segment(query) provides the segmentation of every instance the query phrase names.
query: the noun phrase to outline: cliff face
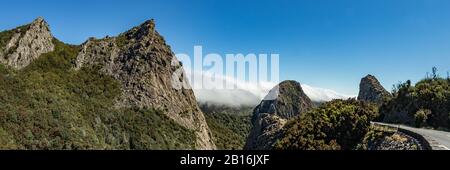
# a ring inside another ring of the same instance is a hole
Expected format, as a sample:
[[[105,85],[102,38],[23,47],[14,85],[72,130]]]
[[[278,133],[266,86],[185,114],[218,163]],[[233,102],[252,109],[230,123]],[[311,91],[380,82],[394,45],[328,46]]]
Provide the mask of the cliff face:
[[[7,65],[16,69],[21,69],[28,65],[42,54],[53,51],[54,45],[52,42],[53,37],[49,29],[48,25],[43,18],[38,18],[31,23],[9,31],[8,30],[9,36],[4,45],[0,50],[0,63]]]
[[[195,149],[212,149],[216,148],[211,138],[211,134],[203,114],[199,108],[193,92],[190,88],[178,88],[178,82],[182,81],[187,82],[181,65],[163,38],[155,29],[154,21],[150,20],[115,37],[108,37],[101,39],[92,38],[79,46],[71,46],[80,51],[74,51],[73,59],[67,55],[73,53],[60,48],[56,42],[60,42],[53,37],[47,24],[43,18],[38,18],[31,23],[12,30],[0,32],[0,63],[13,69],[20,70],[31,64],[41,56],[49,55],[42,60],[47,60],[50,56],[55,57],[45,64],[67,60],[67,64],[73,64],[73,68],[69,65],[70,72],[82,74],[82,67],[91,70],[99,70],[100,74],[111,77],[120,84],[120,97],[114,97],[114,110],[138,108],[151,110],[156,109],[182,127],[195,132]],[[143,129],[141,133],[145,133],[149,130]],[[101,114],[92,112],[88,114]]]
[[[210,132],[204,117],[197,104],[193,91],[190,89],[177,89],[172,77],[182,69],[180,63],[164,40],[155,29],[154,21],[146,21],[146,22],[116,37],[107,37],[103,39],[90,39],[82,45],[82,49],[77,58],[75,69],[79,69],[83,67],[100,67],[101,71],[106,74],[112,76],[121,83],[122,89],[122,93],[116,102],[116,107],[127,107],[134,106],[142,108],[150,107],[163,110],[165,114],[179,124],[196,132],[198,149],[214,149],[215,145],[212,141]],[[181,74],[180,80],[186,80],[186,78]]]
[[[367,75],[367,76],[361,79],[360,86],[360,92],[359,90],[358,100],[372,102],[376,103],[380,103],[382,102],[384,98],[391,96],[390,93],[383,88],[380,83],[375,77],[371,75]]]
[[[313,107],[313,104],[309,98],[302,89],[300,83],[293,81],[284,81],[272,89],[262,102],[254,110],[252,120],[253,127],[248,138],[244,149],[252,149],[261,150],[272,149],[274,143],[278,138],[280,134],[280,131],[288,120],[302,113],[307,111]]]

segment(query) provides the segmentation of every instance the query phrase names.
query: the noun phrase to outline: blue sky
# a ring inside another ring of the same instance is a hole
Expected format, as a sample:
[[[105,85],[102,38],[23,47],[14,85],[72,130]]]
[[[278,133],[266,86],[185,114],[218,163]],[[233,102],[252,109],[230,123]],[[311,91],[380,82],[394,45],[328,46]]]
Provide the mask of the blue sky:
[[[360,78],[370,73],[377,77],[389,91],[393,84],[410,79],[414,82],[422,78],[433,66],[437,66],[444,77],[450,68],[450,4],[448,0],[276,0],[172,0],[142,1],[134,0],[114,1],[74,0],[70,1],[52,0],[40,1],[5,1],[0,12],[0,30],[9,29],[28,22],[39,16],[43,16],[49,23],[54,36],[67,43],[80,44],[89,37],[103,37],[107,35],[116,35],[153,17],[156,21],[158,30],[172,47],[175,53],[191,53],[194,45],[202,45],[205,52],[212,52],[221,54],[234,53],[280,53],[280,76],[281,80],[292,79],[313,86],[331,89],[346,94],[357,94]]]

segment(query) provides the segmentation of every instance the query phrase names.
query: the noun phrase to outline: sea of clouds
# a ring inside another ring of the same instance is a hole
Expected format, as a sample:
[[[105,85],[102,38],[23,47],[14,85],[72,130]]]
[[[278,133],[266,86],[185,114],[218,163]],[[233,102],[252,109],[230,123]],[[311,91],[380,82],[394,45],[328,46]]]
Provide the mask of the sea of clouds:
[[[186,70],[187,76],[191,85],[191,86],[195,87],[193,89],[198,102],[203,103],[232,106],[234,107],[243,106],[254,106],[258,105],[261,101],[269,92],[273,88],[277,85],[277,83],[269,82],[258,82],[260,83],[237,80],[236,78],[221,75],[212,75],[205,72],[200,73],[198,72],[191,72],[190,70]],[[354,95],[348,95],[339,93],[333,90],[315,87],[310,86],[306,84],[301,84],[302,88],[308,97],[313,101],[318,102],[322,102],[329,101],[333,99],[347,99],[356,96]],[[233,89],[195,88],[196,87],[203,87],[207,86],[212,87],[214,83],[210,81],[212,76],[213,76],[215,81],[222,81],[227,83],[231,83],[237,87]],[[203,76],[204,79],[200,80],[192,81],[192,76]]]

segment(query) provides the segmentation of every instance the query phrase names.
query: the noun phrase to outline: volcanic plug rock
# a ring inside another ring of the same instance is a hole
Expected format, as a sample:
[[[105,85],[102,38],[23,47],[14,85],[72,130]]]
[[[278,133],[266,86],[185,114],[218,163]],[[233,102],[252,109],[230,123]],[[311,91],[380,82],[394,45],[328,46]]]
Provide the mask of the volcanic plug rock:
[[[29,24],[17,28],[9,31],[11,35],[5,45],[0,47],[0,63],[11,67],[17,69],[21,69],[25,67],[30,64],[33,60],[37,59],[40,55],[54,50],[54,45],[52,42],[53,37],[50,32],[49,27],[46,21],[41,17],[39,17]]]
[[[313,104],[309,98],[302,89],[300,83],[293,81],[284,81],[272,89],[269,93],[254,110],[252,120],[253,127],[248,137],[244,149],[253,150],[263,150],[272,149],[273,145],[279,137],[280,131],[288,120],[300,114],[309,110],[313,107]]]
[[[101,67],[101,71],[105,74],[112,76],[122,84],[122,94],[117,100],[116,107],[129,107],[133,106],[141,108],[146,108],[148,107],[163,110],[166,115],[182,126],[195,131],[197,139],[196,144],[196,149],[215,149],[208,126],[203,115],[196,101],[193,91],[189,88],[174,88],[178,86],[173,81],[174,77],[178,80],[186,82],[186,77],[182,74],[177,77],[177,73],[184,72],[179,62],[161,35],[155,29],[154,20],[150,20],[116,37],[108,37],[101,39],[90,39],[82,45],[82,49],[77,58],[75,69],[79,69],[83,67]]]
[[[377,103],[381,103],[382,102],[384,98],[391,96],[391,94],[383,88],[378,80],[372,75],[367,75],[367,76],[361,79],[360,86],[360,92],[359,90],[358,100],[364,101]]]

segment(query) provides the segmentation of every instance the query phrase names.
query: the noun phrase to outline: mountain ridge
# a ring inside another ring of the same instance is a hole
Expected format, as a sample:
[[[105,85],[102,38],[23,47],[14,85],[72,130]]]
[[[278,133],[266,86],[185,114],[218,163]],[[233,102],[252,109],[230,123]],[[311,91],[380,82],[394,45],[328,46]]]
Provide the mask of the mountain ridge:
[[[101,74],[108,76],[112,76],[120,85],[120,92],[119,97],[114,99],[114,107],[117,109],[127,108],[154,109],[161,110],[163,114],[180,125],[190,130],[194,131],[196,138],[196,149],[215,149],[208,126],[202,113],[197,104],[192,90],[188,89],[175,89],[172,83],[172,76],[177,71],[183,72],[181,65],[176,59],[169,46],[165,42],[164,38],[155,30],[154,20],[148,20],[143,23],[123,33],[116,37],[107,37],[100,39],[91,38],[81,45],[75,46],[80,48],[75,57],[69,64],[74,72],[79,72],[85,70],[96,70]],[[1,32],[8,35],[2,36],[2,42],[8,42],[5,44],[14,44],[19,41],[17,51],[11,51],[8,47],[1,49],[0,58],[1,63],[18,71],[23,72],[30,69],[26,67],[46,54],[54,51],[55,45],[58,41],[52,36],[47,22],[40,16],[30,24],[9,31]],[[55,57],[67,57],[63,50],[57,53]],[[17,31],[26,27],[27,31]],[[184,74],[178,79],[185,79]],[[23,42],[32,43],[23,45]],[[5,48],[8,53],[3,53]]]

